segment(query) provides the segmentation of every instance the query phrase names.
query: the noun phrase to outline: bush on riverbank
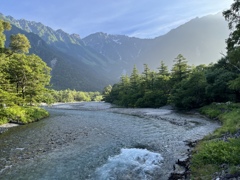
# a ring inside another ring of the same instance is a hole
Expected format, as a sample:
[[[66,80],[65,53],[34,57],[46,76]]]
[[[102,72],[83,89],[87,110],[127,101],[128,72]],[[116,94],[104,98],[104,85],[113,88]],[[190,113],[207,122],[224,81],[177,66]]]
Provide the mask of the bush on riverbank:
[[[240,104],[230,103],[214,103],[200,109],[200,112],[212,118],[217,119],[221,122],[222,126],[218,129],[212,134],[206,137],[200,142],[199,142],[194,151],[191,161],[191,173],[193,179],[211,179],[215,177],[214,173],[218,172],[225,172],[225,175],[229,174],[240,173],[240,156],[239,158],[240,150],[240,138],[239,134],[240,126]],[[222,173],[218,174],[218,176],[224,176]]]
[[[26,107],[16,106],[16,105],[14,106],[0,109],[0,124],[4,124],[10,122],[18,123],[21,124],[25,124],[33,122],[43,118],[49,116],[49,113],[45,110],[41,108],[37,107]]]

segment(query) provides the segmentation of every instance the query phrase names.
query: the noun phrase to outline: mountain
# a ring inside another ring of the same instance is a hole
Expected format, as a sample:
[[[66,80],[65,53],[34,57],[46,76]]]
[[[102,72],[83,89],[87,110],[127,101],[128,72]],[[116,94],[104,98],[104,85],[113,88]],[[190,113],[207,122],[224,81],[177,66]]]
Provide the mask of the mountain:
[[[132,70],[133,66],[133,65],[138,63],[137,60],[141,55],[142,49],[146,49],[146,48],[151,41],[146,39],[141,39],[133,37],[130,37],[122,35],[112,35],[100,32],[98,33],[92,34],[84,38],[83,40],[85,44],[89,46],[106,57],[111,61],[113,62],[114,67],[111,67],[112,70],[113,68],[113,72],[118,72],[118,75],[123,72],[128,72]]]
[[[207,64],[215,62],[221,58],[221,52],[225,53],[225,41],[229,34],[228,25],[220,13],[218,14],[205,16],[201,18],[196,18],[172,30],[166,34],[152,39],[142,39],[120,35],[112,35],[100,32],[88,36],[82,39],[76,34],[69,34],[61,30],[55,30],[40,23],[24,20],[15,20],[13,17],[0,14],[0,19],[8,21],[12,24],[12,30],[6,33],[9,42],[10,34],[22,33],[26,35],[30,41],[32,46],[30,52],[39,55],[52,69],[52,80],[53,88],[58,89],[72,89],[89,91],[102,90],[104,86],[117,82],[122,73],[126,73],[130,74],[134,65],[141,71],[143,70],[143,64],[148,64],[150,68],[155,69],[160,65],[160,61],[162,60],[171,68],[174,59],[178,54],[182,54],[188,61],[190,65]]]
[[[43,40],[37,35],[32,33],[29,33],[20,29],[13,25],[11,31],[7,31],[5,32],[7,39],[6,45],[8,46],[10,37],[11,34],[15,34],[19,33],[24,34],[28,37],[32,47],[31,46],[30,53],[36,54],[42,58],[48,65],[48,66],[52,68],[52,73],[51,71],[52,77],[51,82],[54,89],[65,89],[69,88],[79,90],[90,91],[97,90],[101,91],[103,87],[112,81],[107,81],[108,79],[104,74],[97,71],[91,66],[87,65],[82,62],[77,60],[70,56],[50,46]]]
[[[215,62],[221,58],[221,53],[226,52],[225,48],[226,46],[225,41],[229,34],[228,25],[220,13],[217,14],[205,16],[201,18],[196,18],[174,29],[162,36],[157,37],[154,39],[143,39],[133,38],[125,36],[109,35],[102,33],[98,33],[90,35],[83,39],[86,44],[105,56],[110,59],[114,59],[116,61],[123,62],[121,68],[129,70],[129,67],[133,68],[133,64],[137,64],[138,69],[142,70],[144,62],[152,68],[159,67],[161,59],[171,68],[174,59],[178,54],[182,54],[188,61],[190,65],[208,64],[212,62]]]
[[[163,60],[171,67],[173,63],[173,59],[179,54],[182,54],[188,61],[190,65],[208,64],[212,62],[216,62],[218,60],[222,57],[221,53],[226,53],[226,46],[225,41],[228,37],[230,32],[228,28],[228,24],[219,12],[218,14],[205,16],[201,18],[196,18],[182,25],[177,28],[172,30],[168,33],[166,35],[155,38],[152,42],[151,46],[148,47],[143,55],[139,61],[149,58],[149,65],[152,67],[156,67],[159,63],[160,60]]]
[[[61,30],[55,31],[49,27],[42,25],[44,24],[23,20],[16,20],[10,16],[5,16],[0,13],[0,18],[11,23],[13,28],[9,31],[6,31],[7,41],[6,45],[10,44],[9,43],[10,35],[20,33],[26,35],[30,41],[32,47],[29,52],[39,55],[52,69],[52,77],[51,82],[54,89],[67,89],[67,88],[79,90],[89,91],[102,90],[105,86],[114,82],[107,73],[108,70],[107,67],[108,62],[106,57],[105,57],[93,49],[85,45],[78,35],[74,34],[70,35]]]
[[[27,32],[30,32],[36,34],[40,37],[49,45],[62,52],[72,56],[82,61],[86,64],[93,64],[97,65],[107,63],[105,57],[98,53],[92,49],[86,46],[84,42],[81,40],[79,35],[75,34],[69,34],[60,29],[59,29],[55,31],[53,29],[38,22],[23,20],[25,19],[15,20],[13,17],[0,14],[0,18],[5,20],[9,22],[19,28]]]

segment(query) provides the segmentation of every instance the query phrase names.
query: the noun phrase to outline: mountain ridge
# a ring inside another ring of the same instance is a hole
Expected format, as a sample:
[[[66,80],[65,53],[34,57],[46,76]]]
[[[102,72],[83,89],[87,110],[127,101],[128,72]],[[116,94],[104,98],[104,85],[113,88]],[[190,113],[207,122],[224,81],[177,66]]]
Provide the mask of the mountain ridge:
[[[75,63],[78,60],[75,60],[68,55],[50,46],[43,40],[35,34],[24,31],[20,29],[13,25],[11,31],[6,31],[5,33],[7,38],[6,45],[7,46],[9,45],[10,39],[11,34],[15,34],[19,33],[23,34],[27,36],[31,44],[30,53],[34,53],[43,59],[52,70],[51,74],[52,74],[51,84],[53,85],[53,88],[58,90],[71,88],[70,89],[82,90],[87,91],[97,90],[101,91],[103,87],[101,83],[102,81],[97,77],[102,77],[99,72],[95,72],[92,68],[80,62]],[[105,84],[109,83],[106,76],[105,78],[106,80]]]
[[[225,40],[228,36],[229,32],[227,24],[219,14],[215,15],[210,15],[199,18],[195,18],[170,31],[164,35],[151,39],[144,39],[133,37],[129,37],[125,35],[115,35],[99,32],[90,35],[81,39],[78,34],[69,34],[60,29],[55,31],[51,28],[40,23],[24,20],[15,20],[13,17],[0,14],[0,19],[6,19],[13,22],[10,24],[17,24],[23,28],[25,32],[29,31],[34,32],[51,48],[50,50],[55,52],[61,57],[63,65],[61,68],[72,65],[69,71],[73,74],[69,77],[65,77],[65,74],[61,73],[53,76],[53,84],[56,84],[57,78],[63,76],[64,81],[70,78],[80,81],[87,86],[92,88],[82,87],[79,85],[66,83],[70,89],[75,89],[79,90],[84,89],[100,89],[107,85],[118,81],[121,74],[130,74],[134,65],[136,65],[140,72],[143,70],[143,64],[148,64],[150,68],[155,69],[160,65],[162,59],[170,69],[174,59],[179,53],[186,57],[190,64],[208,64],[212,62],[216,62],[221,57],[220,52],[225,52]],[[59,89],[64,89],[68,87],[62,84],[55,87]],[[47,61],[45,55],[41,53],[44,61]],[[77,69],[82,69],[80,75]],[[90,83],[96,84],[96,86],[90,85]],[[75,76],[73,72],[79,74]],[[30,42],[34,44],[38,42]]]

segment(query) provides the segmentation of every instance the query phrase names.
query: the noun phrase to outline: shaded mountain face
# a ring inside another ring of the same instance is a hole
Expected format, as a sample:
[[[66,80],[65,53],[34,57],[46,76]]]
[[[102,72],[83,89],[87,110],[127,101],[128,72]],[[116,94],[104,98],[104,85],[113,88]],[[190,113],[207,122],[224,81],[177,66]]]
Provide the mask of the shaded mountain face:
[[[171,67],[173,63],[173,59],[179,54],[182,54],[188,61],[190,65],[208,64],[212,62],[216,62],[222,57],[221,53],[226,53],[226,46],[225,41],[229,35],[228,25],[220,13],[215,15],[211,15],[200,18],[196,18],[184,24],[177,28],[172,30],[164,36],[158,37],[154,39],[151,46],[145,52],[141,60],[148,58],[151,59],[149,63],[151,67],[157,66],[157,61],[164,60],[169,67]]]
[[[132,62],[136,62],[136,60],[141,54],[141,50],[146,48],[148,43],[151,41],[143,39],[142,39],[120,35],[111,35],[104,33],[100,32],[98,33],[92,34],[83,39],[86,45],[87,45],[94,49],[106,57],[115,62],[117,62],[121,64],[128,64]]]
[[[200,18],[196,18],[172,30],[165,35],[151,39],[144,39],[132,38],[125,36],[115,36],[102,33],[98,33],[90,35],[83,39],[86,44],[105,56],[110,59],[114,59],[115,61],[122,62],[122,68],[128,70],[133,67],[134,64],[142,71],[144,63],[148,64],[153,70],[160,66],[160,61],[164,61],[167,66],[171,69],[174,60],[178,54],[182,54],[188,61],[190,65],[208,64],[212,62],[215,62],[221,58],[221,53],[226,52],[225,48],[226,46],[225,41],[229,34],[228,25],[220,13],[215,15],[211,15]]]
[[[27,32],[31,32],[38,35],[40,37],[48,44],[54,44],[54,43],[58,44],[59,42],[63,42],[66,44],[70,43],[74,44],[83,45],[83,43],[79,35],[74,34],[70,35],[60,29],[56,31],[55,31],[51,28],[42,24],[43,23],[38,22],[23,20],[25,19],[15,20],[13,17],[9,16],[5,16],[2,14],[0,14],[1,19],[3,19],[10,22],[13,26],[14,25],[20,29],[21,29]]]
[[[67,89],[67,88],[86,91],[101,91],[105,86],[114,82],[107,73],[107,67],[106,69],[108,63],[107,58],[102,55],[93,49],[85,45],[78,35],[74,34],[70,35],[60,30],[55,31],[50,28],[39,23],[32,22],[24,20],[16,20],[11,17],[7,16],[0,15],[1,19],[8,21],[12,24],[12,28],[10,31],[6,31],[7,40],[6,47],[9,43],[10,35],[20,33],[26,35],[30,42],[32,47],[29,52],[36,54],[42,58],[52,69],[52,76],[51,83],[54,89]]]
[[[190,65],[207,64],[215,62],[221,58],[221,52],[225,53],[225,41],[229,34],[228,26],[221,14],[207,16],[200,18],[196,18],[171,31],[165,35],[151,39],[142,39],[120,35],[111,35],[104,33],[98,33],[92,34],[82,39],[76,34],[69,34],[61,30],[55,31],[49,27],[42,25],[44,24],[23,20],[16,20],[10,16],[5,16],[0,13],[0,18],[10,22],[13,26],[12,31],[5,31],[9,41],[10,34],[14,34],[21,33],[26,35],[30,41],[32,47],[29,52],[39,55],[52,69],[52,80],[53,88],[58,89],[72,89],[88,91],[102,90],[104,86],[117,82],[122,73],[126,73],[130,74],[134,65],[141,71],[143,70],[143,64],[148,64],[150,68],[155,69],[160,66],[160,61],[164,61],[166,65],[168,65],[170,70],[174,59],[178,54],[182,54],[188,61]]]
[[[97,65],[107,63],[106,58],[94,50],[86,46],[82,40],[81,40],[79,35],[75,34],[69,34],[60,29],[55,31],[51,28],[42,24],[43,23],[39,23],[32,21],[28,21],[23,19],[17,20],[10,16],[6,16],[6,17],[0,14],[0,18],[10,22],[10,23],[23,30],[30,33],[30,32],[35,34],[37,35],[42,39],[49,45],[57,50],[58,50],[82,61],[83,63],[88,64]]]

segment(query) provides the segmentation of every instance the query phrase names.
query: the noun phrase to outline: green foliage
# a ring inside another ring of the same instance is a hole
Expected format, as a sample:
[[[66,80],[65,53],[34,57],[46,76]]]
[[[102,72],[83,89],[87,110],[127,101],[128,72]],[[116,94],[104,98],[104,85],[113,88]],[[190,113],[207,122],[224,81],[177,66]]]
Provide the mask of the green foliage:
[[[177,55],[179,56],[175,59],[176,63],[173,68],[172,73],[167,72],[167,65],[166,67],[162,61],[159,69],[158,67],[159,72],[155,72],[150,70],[146,64],[144,64],[144,70],[141,76],[135,66],[130,77],[130,84],[128,76],[123,76],[118,84],[115,84],[111,90],[111,92],[108,91],[104,98],[108,102],[115,103],[118,105],[128,107],[158,107],[166,105],[168,103],[172,104],[179,108],[189,109],[199,107],[206,103],[206,99],[205,88],[207,84],[206,82],[205,71],[206,67],[203,65],[198,66],[190,71],[189,67],[186,60],[182,55]]]
[[[164,91],[147,91],[142,98],[139,98],[136,102],[135,106],[138,107],[147,107],[152,108],[159,107],[163,106],[167,104],[167,96],[162,92]]]
[[[135,65],[134,67],[130,77],[130,83],[131,89],[134,91],[138,91],[136,90],[140,87],[138,87],[140,83],[140,76],[138,71]]]
[[[29,41],[25,35],[21,34],[16,34],[18,35],[12,35],[11,38],[10,46],[12,51],[16,53],[28,53],[30,48],[31,48],[30,42]]]
[[[194,179],[199,177],[203,177],[206,179],[211,179],[213,173],[218,172],[216,171],[221,171],[221,166],[223,163],[227,164],[233,172],[240,169],[236,168],[240,163],[240,157],[239,159],[240,150],[240,138],[228,138],[226,142],[220,139],[227,134],[233,134],[240,129],[240,104],[232,103],[228,102],[226,103],[213,103],[200,109],[201,113],[202,113],[210,117],[219,119],[222,124],[223,125],[212,134],[204,138],[196,147],[191,160],[191,172]],[[205,171],[206,167],[212,168],[212,171]]]
[[[26,115],[28,116],[26,124],[27,123],[32,122],[36,120],[43,119],[41,118],[48,117],[49,115],[49,113],[44,109],[37,107],[27,107],[26,110]]]
[[[236,90],[237,92],[240,88],[240,74],[236,79],[229,81],[229,84],[228,82],[229,88],[232,90]]]
[[[6,30],[10,30],[11,28],[11,27],[10,23],[2,21],[1,19],[0,22],[0,47],[1,49],[5,47],[4,46],[6,39],[5,34],[3,32]]]
[[[106,101],[110,101],[108,99],[110,94],[112,90],[112,86],[110,85],[109,85],[105,87],[103,91],[103,100]]]
[[[221,113],[221,109],[215,108],[207,108],[210,106],[205,106],[200,109],[201,113],[207,115],[208,117],[214,119],[212,118],[217,118]]]
[[[94,101],[99,101],[97,102],[102,101],[103,97],[102,95],[98,95],[94,97],[93,100]]]
[[[24,99],[28,102],[32,103],[34,99],[39,93],[43,91],[45,87],[49,82],[49,71],[45,75],[45,72],[40,72],[38,68],[43,68],[39,65],[36,69],[36,66],[33,66],[33,60],[36,60],[34,59],[30,59],[30,56],[20,55],[15,54],[17,55],[13,55],[13,57],[9,63],[12,64],[7,70],[9,73],[8,79],[9,79],[12,85],[13,90],[15,89],[14,93],[15,92]],[[28,99],[27,96],[31,96]]]
[[[227,63],[231,65],[238,73],[239,75],[240,71],[240,63],[239,59],[240,53],[240,46],[239,48],[240,42],[239,43],[240,35],[240,20],[239,13],[240,5],[239,0],[234,0],[234,1],[231,6],[230,9],[224,11],[223,14],[223,15],[228,22],[229,24],[229,28],[231,31],[229,37],[226,42],[227,44],[227,54],[226,59],[227,57]],[[233,80],[228,84],[230,84],[230,88],[238,91],[238,97],[240,93],[240,85],[239,76],[234,80]],[[238,99],[239,100],[240,102],[240,99]]]
[[[164,63],[165,62],[161,61],[160,65],[159,69],[158,67],[159,73],[160,75],[164,75],[168,76],[169,75],[168,68]]]
[[[0,116],[0,125],[5,124],[9,122],[7,118],[1,115]],[[1,114],[1,110],[0,112]]]
[[[180,54],[174,60],[175,63],[172,69],[172,73],[168,73],[167,68],[162,61],[159,69],[158,67],[159,72],[155,72],[150,70],[147,64],[144,64],[144,70],[142,74],[139,74],[135,65],[129,79],[127,75],[121,77],[121,81],[113,86],[112,88],[106,87],[104,91],[104,100],[111,103],[114,103],[120,106],[131,107],[158,107],[166,105],[168,103],[180,109],[189,109],[198,108],[213,102],[240,101],[240,92],[236,90],[239,86],[239,78],[238,72],[234,71],[232,66],[228,64],[226,58],[222,58],[218,63],[208,66],[204,65],[200,65],[196,67],[191,67],[187,64],[187,60]]]
[[[225,102],[229,101],[236,102],[240,101],[239,80],[239,73],[234,66],[228,63],[227,57],[222,58],[216,64],[212,64],[208,66],[204,65],[200,65],[196,67],[191,67],[187,64],[187,60],[180,53],[174,60],[175,64],[173,65],[172,72],[168,74],[167,68],[162,61],[157,73],[149,69],[147,64],[144,64],[144,70],[142,74],[139,74],[137,69],[134,65],[130,78],[127,76],[122,76],[120,82],[111,88],[105,88],[104,92],[108,92],[104,96],[104,100],[108,102],[127,107],[159,107],[167,104],[168,103],[180,109],[189,109],[198,108],[213,102]]]
[[[12,35],[10,44],[11,50],[4,48],[5,39],[5,35],[3,33],[4,30],[8,30],[11,28],[10,24],[2,21],[0,21],[0,47],[2,51],[0,53],[0,116],[0,124],[8,122],[15,122],[25,124],[39,119],[48,116],[48,112],[43,109],[37,107],[29,106],[30,105],[35,105],[40,102],[41,102],[41,98],[46,91],[46,87],[50,81],[50,69],[38,56],[34,55],[27,55],[22,53],[27,53],[31,46],[27,38],[23,34]]]
[[[43,97],[41,97],[42,102],[44,102],[48,104],[51,104],[57,102],[68,102],[85,101],[101,101],[103,98],[100,92],[85,92],[73,90],[68,89],[66,90],[57,91],[55,90],[50,90],[46,91]]]
[[[212,103],[211,105],[207,106],[204,107],[200,109],[200,112],[211,118],[219,119],[222,124],[222,127],[218,129],[214,132],[213,136],[218,137],[227,132],[233,133],[240,129],[240,119],[239,121],[240,115],[240,104],[232,103],[228,102],[226,103]]]
[[[180,54],[175,58],[174,62],[176,63],[173,65],[172,72],[172,78],[174,82],[180,82],[184,79],[187,78],[190,71],[190,67],[187,63],[187,61],[185,57],[182,57],[184,56]]]
[[[208,84],[207,84],[206,88],[206,92],[208,96],[208,99],[212,102],[219,102],[234,101],[235,97],[234,91],[229,88],[229,82],[236,78],[237,76],[237,74],[227,70],[226,69],[221,67],[221,68],[214,66],[210,68],[209,69],[206,74],[206,79]]]
[[[126,75],[121,77],[121,81],[117,84],[113,85],[113,87],[109,87],[109,86],[104,89],[104,100],[121,106],[128,107],[158,107],[166,105],[168,96],[170,89],[169,83],[168,83],[170,79],[168,75],[166,66],[162,63],[160,68],[159,73],[150,70],[147,64],[144,64],[144,72],[140,75],[135,65],[131,74],[130,78]]]
[[[46,90],[45,87],[49,84],[50,80],[50,69],[38,56],[34,55],[17,54],[13,54],[8,62],[10,64],[9,65],[5,70],[8,74],[7,78],[10,82],[12,87],[12,92],[15,92],[17,96],[22,97],[26,103],[35,103],[40,101],[39,96]]]
[[[212,174],[219,170],[220,170],[220,166],[225,163],[229,165],[233,169],[236,165],[240,164],[240,160],[239,156],[240,150],[240,140],[239,138],[237,139],[230,139],[226,142],[222,141],[216,141],[202,142],[196,147],[196,151],[193,155],[191,161],[191,174],[193,179],[201,177],[202,178],[208,179],[212,179]],[[208,171],[202,171],[208,167],[213,167],[213,171],[211,171],[210,172],[208,168]]]
[[[227,132],[234,133],[238,130],[240,129],[240,121],[239,119],[240,115],[239,106],[238,109],[235,109],[228,113],[225,113],[220,116],[219,117],[219,118],[223,124],[223,127],[219,129],[218,128],[219,133],[223,133]]]
[[[183,80],[179,83],[176,83],[173,87],[169,101],[175,105],[176,107],[184,109],[191,109],[200,107],[206,104],[206,99],[205,88],[207,85],[204,70],[196,70],[198,67],[195,69],[193,69],[193,71],[189,76],[188,78]]]
[[[10,122],[14,122],[24,124],[30,123],[48,116],[49,114],[46,110],[36,107],[23,107],[15,105],[14,106],[0,109],[0,122],[5,122],[3,123]]]
[[[223,141],[213,141],[205,142],[201,143],[200,148],[202,149],[197,154],[193,156],[192,160],[192,164],[195,166],[197,166],[197,164],[205,165],[208,164],[221,164],[226,163],[234,165],[236,165],[240,163],[239,152],[240,154],[240,139],[229,139],[227,142]]]
[[[232,4],[230,9],[224,11],[223,14],[223,15],[225,18],[229,23],[229,29],[232,30],[233,30],[228,39],[227,40],[227,48],[229,52],[239,45],[240,32],[240,28],[239,19],[240,21],[239,13],[240,5],[239,0],[234,0],[234,2]]]

